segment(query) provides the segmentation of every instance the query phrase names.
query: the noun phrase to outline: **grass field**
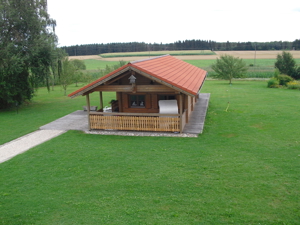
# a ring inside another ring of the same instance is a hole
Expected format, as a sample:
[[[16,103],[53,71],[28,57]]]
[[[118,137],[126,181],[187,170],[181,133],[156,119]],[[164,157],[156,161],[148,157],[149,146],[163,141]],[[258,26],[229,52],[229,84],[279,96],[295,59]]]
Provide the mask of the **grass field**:
[[[266,88],[266,82],[258,81],[234,81],[230,87],[226,81],[213,81],[207,80],[201,92],[212,93],[203,134],[196,138],[138,137],[106,136],[85,134],[77,131],[70,131],[30,150],[0,165],[0,224],[300,224],[300,152],[298,103],[300,99],[300,91],[295,90]],[[57,87],[54,92],[47,93],[43,88],[39,91],[32,104],[20,108],[18,115],[15,110],[0,112],[0,144],[22,135],[35,130],[42,125],[81,108],[85,101],[84,97],[69,99],[63,96],[63,92]],[[92,104],[97,105],[98,96],[92,96]],[[112,92],[105,96],[105,102],[112,98]],[[71,86],[68,92],[74,91],[76,87]]]
[[[273,76],[274,76],[274,65],[276,61],[276,59],[256,59],[254,62],[254,59],[243,59],[249,67],[247,75],[248,78],[269,78]],[[119,61],[107,61],[92,59],[86,59],[88,60],[84,60],[88,70],[92,71],[96,71],[100,69],[104,69],[107,65],[111,66],[112,65],[119,64]],[[215,64],[216,59],[205,59],[201,60],[183,60],[193,65],[201,68],[207,71],[211,74],[213,73],[213,69],[212,71],[211,66],[214,62]],[[300,66],[300,59],[295,59],[296,63]],[[255,66],[250,67],[249,64],[254,64]]]
[[[208,71],[210,77],[214,73],[211,66],[216,60],[220,55],[228,54],[237,57],[242,58],[246,63],[249,67],[248,72],[246,76],[248,78],[268,78],[273,77],[274,73],[274,64],[276,60],[276,56],[282,53],[282,51],[216,51],[214,55],[206,54],[210,50],[202,51],[198,50],[192,51],[172,51],[174,56],[191,64],[204,69]],[[170,54],[171,51],[157,51],[153,52],[141,52],[119,53],[109,53],[106,55],[110,57],[104,58],[105,54],[101,57],[97,55],[91,56],[71,56],[70,59],[76,59],[85,60],[86,65],[89,72],[94,73],[93,76],[97,76],[97,72],[104,69],[106,65],[110,66],[112,65],[119,64],[120,59],[121,60],[126,62],[144,59],[154,56],[166,54]],[[293,56],[297,64],[300,65],[300,51],[289,51]],[[255,66],[249,66],[251,64]]]
[[[215,55],[215,53],[209,50],[184,50],[182,51],[154,51],[136,52],[126,52],[110,53],[106,53],[99,55],[103,58],[126,57],[131,57],[150,56],[157,56],[169,54],[174,56],[181,55]]]
[[[276,59],[255,59],[257,60],[251,59],[243,59],[243,60],[249,67],[248,66],[248,71],[246,77],[249,78],[269,78],[274,76],[274,64],[275,66]],[[211,69],[211,65],[215,63],[217,61],[214,59],[210,59],[206,60],[184,60],[187,62],[193,65],[201,68],[209,72],[209,74],[213,74],[213,70]],[[296,63],[300,66],[300,59],[295,59]],[[253,67],[248,65],[253,64]]]
[[[86,66],[87,70],[101,70],[105,69],[106,65],[110,66],[114,65],[119,64],[119,61],[106,61],[91,59],[86,59],[88,60],[84,60],[84,62]]]

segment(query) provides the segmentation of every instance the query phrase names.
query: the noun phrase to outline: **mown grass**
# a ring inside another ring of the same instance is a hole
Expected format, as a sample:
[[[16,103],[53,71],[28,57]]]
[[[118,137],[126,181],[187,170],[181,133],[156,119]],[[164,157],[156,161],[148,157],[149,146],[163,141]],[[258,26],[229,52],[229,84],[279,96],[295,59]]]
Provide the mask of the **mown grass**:
[[[105,66],[110,66],[119,65],[119,62],[117,61],[107,61],[92,59],[86,59],[88,60],[84,60],[85,66],[86,64],[86,69],[89,70],[103,70],[107,67]]]
[[[174,56],[179,55],[213,55],[217,54],[212,51],[208,50],[183,50],[181,51],[153,51],[135,52],[126,52],[110,53],[106,53],[99,55],[104,58],[121,57],[127,57],[146,56],[157,56],[169,54]]]
[[[299,153],[300,145],[298,126],[300,119],[297,113],[300,92],[296,90],[266,88],[266,82],[256,81],[235,81],[230,87],[226,81],[209,81],[205,82],[202,92],[212,93],[203,134],[196,138],[134,137],[90,135],[75,131],[68,132],[28,151],[0,165],[0,220],[2,224],[299,224],[300,218],[300,172]],[[40,100],[47,100],[41,90],[33,106],[24,106],[17,115],[14,111],[1,112],[0,124],[5,124],[6,130],[11,130],[7,118],[20,125],[25,123],[29,131],[36,127],[29,122],[35,123],[36,114],[32,113],[37,109],[46,122],[54,114],[58,106],[64,113],[80,108],[85,98],[65,99],[58,94],[44,103],[45,111],[39,109]],[[19,118],[27,110],[33,112]],[[47,104],[57,106],[46,108]],[[92,100],[98,100],[96,95]]]

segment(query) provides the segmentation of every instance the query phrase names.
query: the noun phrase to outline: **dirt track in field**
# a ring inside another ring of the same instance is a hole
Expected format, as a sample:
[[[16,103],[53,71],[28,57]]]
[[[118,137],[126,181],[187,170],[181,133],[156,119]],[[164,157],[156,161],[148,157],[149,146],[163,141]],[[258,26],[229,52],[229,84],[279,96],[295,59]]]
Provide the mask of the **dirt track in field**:
[[[182,60],[196,60],[215,59],[221,56],[222,55],[226,54],[245,59],[252,59],[256,57],[258,59],[274,59],[278,56],[277,55],[282,53],[282,51],[229,51],[215,51],[216,55],[202,55],[180,56],[174,56]],[[132,61],[146,59],[150,57],[123,57],[107,58],[103,58],[97,55],[88,55],[86,56],[71,56],[68,58],[73,59],[80,59],[78,60],[93,59],[107,61],[121,61],[119,60],[128,61]],[[300,51],[287,51],[292,54],[294,58],[300,58]]]

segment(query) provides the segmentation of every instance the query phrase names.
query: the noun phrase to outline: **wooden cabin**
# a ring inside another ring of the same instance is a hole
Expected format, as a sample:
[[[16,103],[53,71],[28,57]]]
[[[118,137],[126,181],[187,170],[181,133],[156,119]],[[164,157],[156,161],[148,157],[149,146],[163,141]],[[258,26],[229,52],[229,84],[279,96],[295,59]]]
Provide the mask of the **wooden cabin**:
[[[80,95],[86,96],[87,107],[88,111],[89,129],[120,130],[176,132],[182,132],[185,125],[189,121],[189,117],[197,100],[199,92],[207,75],[206,71],[192,65],[169,55],[164,55],[143,60],[135,61],[129,63],[68,95],[69,97],[73,98]],[[115,100],[111,105],[111,110],[104,109],[103,100],[103,92],[115,92],[116,96]],[[89,95],[94,92],[99,92],[99,111],[90,111],[90,99]]]

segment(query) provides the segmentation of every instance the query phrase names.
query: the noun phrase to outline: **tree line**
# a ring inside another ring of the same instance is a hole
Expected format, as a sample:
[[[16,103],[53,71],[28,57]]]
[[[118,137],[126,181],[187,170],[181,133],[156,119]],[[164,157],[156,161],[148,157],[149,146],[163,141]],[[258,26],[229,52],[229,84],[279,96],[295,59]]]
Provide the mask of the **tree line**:
[[[60,47],[70,56],[83,55],[96,55],[105,53],[122,52],[131,52],[152,51],[193,50],[201,50],[224,51],[236,51],[259,50],[300,50],[300,38],[292,42],[284,41],[260,42],[218,42],[210,40],[196,40],[192,40],[176,41],[177,42],[164,44],[162,43],[151,43],[139,42],[117,43],[109,43],[77,45]]]

